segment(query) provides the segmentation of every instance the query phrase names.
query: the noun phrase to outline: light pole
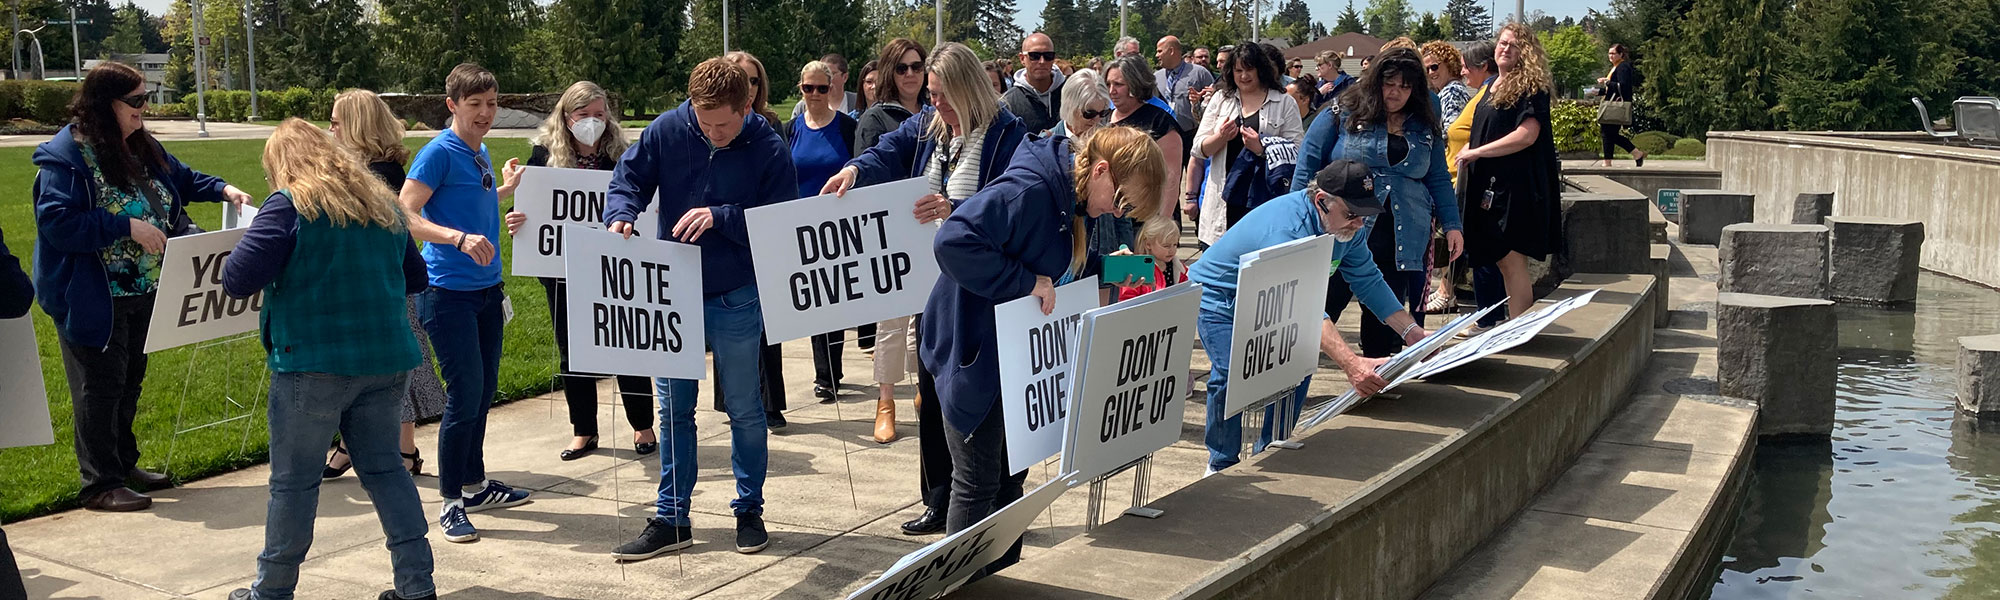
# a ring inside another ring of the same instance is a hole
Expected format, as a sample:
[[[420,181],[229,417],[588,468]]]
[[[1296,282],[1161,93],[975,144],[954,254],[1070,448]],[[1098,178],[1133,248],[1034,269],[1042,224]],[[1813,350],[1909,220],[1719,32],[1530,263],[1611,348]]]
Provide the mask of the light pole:
[[[1257,43],[1260,35],[1260,26],[1261,0],[1252,0],[1251,5],[1251,39],[1252,43]]]
[[[944,42],[943,36],[944,18],[944,0],[937,0],[934,7],[935,27],[934,31],[936,40],[932,48],[934,53]]]
[[[206,55],[207,38],[204,36],[201,5],[201,0],[191,0],[191,11],[193,26],[192,34],[195,42],[193,55],[197,88],[197,109],[198,137],[207,138],[209,134],[206,128],[205,93],[207,88]]]
[[[1120,22],[1119,39],[1123,39],[1128,36],[1127,25],[1127,0],[1120,0],[1119,9],[1119,18]],[[1114,56],[1119,49],[1114,48]]]
[[[80,37],[78,34],[78,23],[75,4],[73,1],[69,8],[70,16],[69,23],[72,29],[73,54],[73,58],[75,73],[75,77],[80,81],[82,77],[81,67]]]
[[[253,121],[261,120],[259,106],[259,99],[257,90],[254,36],[254,30],[257,23],[252,12],[252,0],[244,0],[244,16],[246,27],[246,51],[248,64],[249,86],[251,105],[248,120]]]
[[[722,5],[722,36],[723,54],[729,53],[729,0],[723,0]]]

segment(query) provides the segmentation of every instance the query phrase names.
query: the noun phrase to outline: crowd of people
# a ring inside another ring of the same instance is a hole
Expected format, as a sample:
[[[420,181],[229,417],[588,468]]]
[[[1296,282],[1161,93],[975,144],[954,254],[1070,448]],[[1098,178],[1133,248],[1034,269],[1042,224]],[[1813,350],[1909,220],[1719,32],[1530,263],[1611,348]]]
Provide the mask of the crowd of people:
[[[1454,309],[1454,274],[1469,270],[1478,305],[1509,304],[1494,320],[1523,314],[1533,303],[1526,262],[1561,250],[1547,56],[1527,28],[1508,24],[1493,41],[1469,48],[1394,40],[1351,76],[1338,53],[1320,53],[1312,73],[1265,43],[1214,48],[1188,48],[1172,35],[1158,40],[1150,63],[1134,39],[1119,39],[1112,58],[1075,69],[1046,34],[1028,35],[1015,56],[987,61],[962,44],[892,40],[860,68],[851,91],[847,58],[833,53],[799,67],[798,102],[788,120],[772,112],[765,64],[740,50],[694,65],[681,103],[628,141],[605,90],[587,80],[570,85],[540,128],[525,165],[611,171],[604,226],[628,237],[657,201],[656,237],[701,247],[703,312],[718,407],[729,416],[736,550],[756,553],[770,543],[763,519],[769,431],[785,427],[778,347],[766,339],[744,213],[751,208],[919,177],[929,189],[908,208],[919,222],[943,222],[932,247],[943,272],[921,313],[856,329],[856,344],[874,359],[875,441],[896,441],[896,388],[915,372],[923,515],[901,526],[910,536],[962,531],[1021,496],[1023,473],[1008,472],[993,307],[1030,295],[1052,311],[1056,287],[1103,274],[1106,256],[1153,254],[1156,276],[1101,282],[1102,302],[1124,301],[1187,279],[1204,285],[1196,327],[1214,365],[1207,378],[1209,473],[1239,462],[1241,419],[1222,415],[1240,255],[1320,234],[1335,237],[1321,348],[1357,390],[1370,395],[1387,384],[1374,372],[1391,354],[1426,337],[1424,314]],[[443,505],[433,522],[450,543],[478,539],[471,514],[525,504],[533,494],[490,478],[483,450],[508,317],[497,240],[520,230],[526,215],[505,209],[524,172],[519,157],[497,167],[484,143],[499,107],[495,75],[468,63],[444,76],[451,125],[410,157],[401,123],[376,94],[354,89],[337,97],[327,131],[295,118],[276,128],[262,157],[272,191],[221,272],[228,295],[264,294],[261,337],[271,372],[271,500],[256,582],[231,598],[290,598],[309,545],[319,482],[354,471],[373,500],[387,536],[396,585],[382,599],[434,598],[428,529],[412,476],[424,469],[412,424],[440,418],[433,465]],[[249,203],[248,193],[175,160],[145,129],[146,84],[136,69],[108,62],[88,72],[72,105],[72,122],[36,151],[34,294],[56,325],[71,398],[84,506],[101,511],[142,511],[169,476],[142,470],[132,428],[147,359],[143,350],[167,238],[198,232],[185,211],[190,201]],[[612,557],[639,561],[692,545],[690,498],[697,481],[696,380],[621,376],[614,385],[637,453],[661,455],[656,515]],[[558,363],[573,436],[559,457],[571,461],[598,450],[597,379]],[[814,397],[838,401],[846,332],[813,336]],[[25,311],[28,283],[0,244],[0,317]],[[562,355],[567,356],[564,279],[541,277]],[[1363,307],[1359,353],[1333,327],[1352,299]],[[1285,435],[1281,419],[1266,419],[1260,443]],[[1193,227],[1199,252],[1184,257],[1182,228]],[[1019,559],[1015,548],[987,573]]]

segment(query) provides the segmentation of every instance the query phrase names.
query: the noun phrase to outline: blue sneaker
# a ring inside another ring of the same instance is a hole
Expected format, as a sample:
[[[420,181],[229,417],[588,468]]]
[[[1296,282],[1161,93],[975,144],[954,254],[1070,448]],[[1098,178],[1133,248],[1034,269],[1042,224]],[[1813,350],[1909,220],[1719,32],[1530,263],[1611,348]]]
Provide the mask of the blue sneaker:
[[[444,505],[439,517],[440,526],[447,541],[458,543],[472,542],[478,540],[478,533],[469,521],[466,509],[462,502],[449,502]]]
[[[478,492],[464,497],[463,501],[466,513],[473,513],[491,509],[502,508],[520,505],[529,501],[530,492],[513,488],[494,480],[488,480],[485,488]]]

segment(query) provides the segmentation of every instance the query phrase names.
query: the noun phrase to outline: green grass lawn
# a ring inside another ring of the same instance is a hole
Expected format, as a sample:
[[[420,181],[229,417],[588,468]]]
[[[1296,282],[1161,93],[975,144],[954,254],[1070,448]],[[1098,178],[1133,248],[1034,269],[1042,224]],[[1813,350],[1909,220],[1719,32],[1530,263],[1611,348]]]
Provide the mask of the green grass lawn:
[[[152,354],[135,427],[145,469],[172,472],[184,481],[236,469],[265,460],[269,443],[263,400],[269,383],[260,346],[253,337],[203,347],[189,346]],[[80,484],[73,447],[70,397],[52,322],[40,309],[32,311],[57,443],[48,446],[0,450],[0,521],[12,521],[78,506]],[[558,364],[543,289],[534,281],[509,275],[505,282],[517,315],[507,328],[500,374],[500,393],[509,400],[548,391]],[[261,200],[268,192],[260,166],[263,142],[258,139],[167,143],[167,150],[198,171],[220,176]],[[10,248],[27,264],[36,234],[30,187],[36,172],[30,160],[34,148],[0,148],[0,180],[11,184],[0,190],[0,227],[5,230]],[[496,164],[529,154],[526,139],[492,139],[487,143]],[[198,202],[191,211],[197,223],[210,230],[220,229],[220,205]],[[511,239],[502,238],[501,257],[511,256]],[[412,139],[405,141],[414,148],[428,140]]]

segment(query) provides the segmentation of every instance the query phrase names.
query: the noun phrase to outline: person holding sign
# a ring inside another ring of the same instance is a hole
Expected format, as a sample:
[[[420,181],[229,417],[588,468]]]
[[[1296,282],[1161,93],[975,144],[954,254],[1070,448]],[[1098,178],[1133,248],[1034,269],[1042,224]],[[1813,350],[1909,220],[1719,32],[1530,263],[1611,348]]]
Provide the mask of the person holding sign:
[[[505,313],[502,265],[495,243],[500,231],[499,197],[512,194],[512,187],[500,186],[483,141],[497,112],[497,82],[491,72],[470,63],[456,66],[446,79],[447,106],[453,113],[452,126],[435,137],[417,154],[400,197],[412,235],[426,244],[422,252],[428,267],[429,287],[420,298],[420,310],[446,382],[447,402],[439,430],[438,475],[440,491],[445,500],[438,519],[446,541],[471,542],[479,537],[467,514],[526,503],[531,493],[486,478],[483,450],[487,413],[496,392]]]
[[[37,229],[33,269],[39,302],[57,328],[73,410],[74,444],[83,486],[79,495],[86,508],[110,511],[141,511],[152,504],[148,497],[125,486],[128,481],[147,488],[171,485],[169,476],[138,469],[139,449],[132,430],[148,360],[144,350],[159,281],[162,256],[169,236],[199,232],[185,214],[190,201],[226,201],[239,206],[250,201],[248,194],[216,177],[194,171],[174,157],[144,128],[143,113],[149,96],[145,80],[135,68],[108,61],[89,71],[70,104],[73,121],[35,151],[32,161],[39,170],[32,189]]]
[[[1341,114],[1314,124],[1300,151],[1300,164],[1291,178],[1291,189],[1302,190],[1313,176],[1312,167],[1327,157],[1350,159],[1369,166],[1378,185],[1374,189],[1385,210],[1366,227],[1365,240],[1383,278],[1420,326],[1423,322],[1428,255],[1434,222],[1443,230],[1453,260],[1463,251],[1464,241],[1459,210],[1452,184],[1438,108],[1429,101],[1422,62],[1415,50],[1399,47],[1384,51],[1363,74],[1358,85],[1351,86],[1340,98]],[[1363,313],[1360,326],[1362,355],[1381,359],[1395,354],[1405,346],[1402,337],[1379,319],[1376,310]],[[1326,311],[1336,320],[1354,293],[1343,278],[1334,277],[1329,282]]]
[[[347,442],[360,479],[382,523],[397,585],[381,599],[435,598],[432,554],[419,493],[398,455],[399,413],[411,369],[421,363],[421,351],[406,322],[406,296],[428,287],[427,270],[393,193],[362,164],[358,156],[337,146],[328,134],[295,117],[280,125],[264,147],[263,164],[274,191],[224,264],[223,287],[231,297],[246,298],[263,291],[262,336],[271,375],[269,411],[271,464],[264,548],[258,558],[258,576],[252,588],[233,591],[230,599],[291,598],[310,545],[318,502],[320,454],[337,431]]]
[[[527,166],[603,170],[613,170],[628,144],[608,109],[608,94],[594,82],[578,81],[567,88],[532,142]],[[559,370],[574,438],[558,456],[565,462],[582,458],[598,449],[597,405],[597,381],[601,377],[575,373],[569,363],[567,292],[564,278],[538,277],[550,309],[559,356]],[[657,450],[657,438],[653,430],[653,395],[646,377],[620,376],[615,378],[621,406],[632,429],[635,453],[643,457]],[[523,212],[511,211],[505,215],[508,236],[515,236],[528,218]]]
[[[841,195],[853,187],[884,183],[919,176],[925,177],[934,193],[918,199],[913,213],[920,222],[927,223],[948,217],[955,206],[984,188],[1007,170],[1028,129],[1000,104],[998,96],[987,83],[979,58],[963,45],[953,43],[940,47],[924,72],[928,73],[928,93],[933,106],[899,126],[829,179],[820,192]],[[911,535],[937,533],[945,528],[952,459],[943,441],[946,437],[930,371],[920,360],[918,400],[922,472],[919,480],[927,509],[920,518],[903,524],[903,531]],[[903,343],[889,331],[921,329],[920,318],[901,328],[883,327],[885,338],[876,356],[898,353]]]
[[[393,192],[399,194],[407,177],[403,166],[410,153],[402,141],[405,133],[403,124],[375,93],[367,90],[352,89],[340,93],[335,98],[330,117],[330,131],[338,145],[359,155],[369,170]],[[410,371],[409,389],[404,398],[401,417],[400,451],[412,476],[420,474],[423,460],[415,441],[415,421],[440,416],[445,404],[446,394],[436,372],[428,334],[424,332],[415,296],[406,310],[411,330],[423,354],[422,362]],[[335,445],[321,476],[328,479],[344,475],[353,465],[343,442]]]
[[[635,220],[659,192],[658,238],[701,246],[704,328],[717,372],[716,388],[730,417],[732,463],[739,497],[731,502],[736,518],[736,549],[742,553],[760,552],[769,542],[762,517],[769,440],[758,372],[763,324],[743,210],[798,198],[798,180],[788,149],[766,120],[751,116],[752,94],[749,74],[730,61],[716,57],[700,63],[690,74],[688,101],[655,119],[617,165],[603,216],[609,231],[631,237]],[[669,438],[662,454],[656,513],[638,538],[613,550],[618,560],[640,560],[691,546],[690,499],[697,474],[694,410],[698,389],[695,379],[657,379],[662,426]]]
[[[994,306],[1029,295],[1040,298],[1044,313],[1054,310],[1056,287],[1091,274],[1084,219],[1105,215],[1132,217],[1149,224],[1167,221],[1159,212],[1160,189],[1166,177],[1158,144],[1146,133],[1126,126],[1098,129],[1073,152],[1069,140],[1052,138],[1026,143],[1005,175],[961,204],[945,222],[933,244],[943,273],[926,306],[920,353],[924,366],[936,374],[952,460],[952,495],[946,530],[954,532],[968,528],[1021,496],[1025,472],[1009,474],[1000,375],[996,356],[1000,352],[1026,350],[997,348]],[[1013,549],[989,570],[999,570],[1019,559],[1018,539]]]
[[[1212,364],[1207,383],[1207,427],[1205,440],[1209,453],[1209,473],[1238,464],[1242,437],[1241,415],[1224,418],[1235,310],[1240,308],[1236,290],[1242,255],[1290,241],[1331,234],[1337,239],[1332,267],[1370,311],[1388,316],[1382,320],[1410,344],[1427,336],[1398,300],[1379,272],[1365,240],[1355,241],[1369,217],[1385,211],[1375,191],[1375,176],[1361,163],[1341,158],[1319,171],[1303,190],[1279,196],[1255,208],[1227,232],[1190,269],[1188,278],[1204,286],[1196,328]],[[1364,396],[1378,392],[1388,383],[1374,372],[1386,359],[1361,358],[1348,347],[1330,318],[1323,321],[1320,351],[1340,366],[1352,387]],[[1295,388],[1287,422],[1295,422],[1306,395],[1308,379]],[[1277,423],[1267,417],[1258,446],[1271,442]]]
[[[798,193],[800,197],[814,196],[830,177],[852,159],[854,138],[858,122],[837,110],[830,99],[839,89],[831,65],[814,60],[801,68],[799,88],[803,99],[788,128],[792,159],[798,174]],[[842,375],[841,356],[845,340],[844,330],[811,336],[811,346],[815,368],[814,395],[824,402],[834,401]],[[891,403],[884,407],[878,407],[878,412],[887,411],[887,438],[894,439],[894,411]],[[884,442],[882,418],[878,417],[876,439]]]

